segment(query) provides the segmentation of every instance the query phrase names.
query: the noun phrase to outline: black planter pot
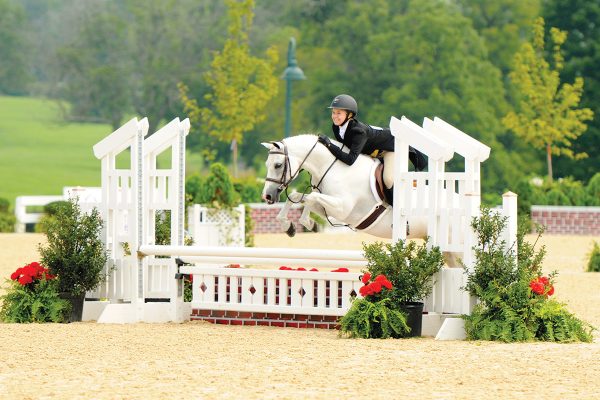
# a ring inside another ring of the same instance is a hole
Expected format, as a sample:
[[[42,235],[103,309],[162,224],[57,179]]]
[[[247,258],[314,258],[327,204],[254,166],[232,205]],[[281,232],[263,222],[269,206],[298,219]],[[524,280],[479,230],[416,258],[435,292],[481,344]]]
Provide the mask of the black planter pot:
[[[401,305],[401,309],[407,314],[407,324],[411,329],[407,336],[408,337],[420,337],[422,332],[422,318],[424,303],[420,302],[408,302]]]
[[[60,292],[59,297],[69,302],[71,306],[71,311],[69,316],[67,322],[77,322],[82,320],[83,306],[84,304],[85,294],[77,295],[73,295],[68,292]]]

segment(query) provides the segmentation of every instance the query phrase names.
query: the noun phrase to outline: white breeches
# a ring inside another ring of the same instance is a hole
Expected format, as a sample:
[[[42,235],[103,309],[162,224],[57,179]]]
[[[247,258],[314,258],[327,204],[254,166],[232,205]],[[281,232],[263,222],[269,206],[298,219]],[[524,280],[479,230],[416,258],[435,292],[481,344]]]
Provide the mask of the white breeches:
[[[394,178],[393,174],[394,170],[394,152],[387,151],[383,153],[384,167],[383,176],[383,180],[385,185],[388,189],[393,187],[394,183]]]

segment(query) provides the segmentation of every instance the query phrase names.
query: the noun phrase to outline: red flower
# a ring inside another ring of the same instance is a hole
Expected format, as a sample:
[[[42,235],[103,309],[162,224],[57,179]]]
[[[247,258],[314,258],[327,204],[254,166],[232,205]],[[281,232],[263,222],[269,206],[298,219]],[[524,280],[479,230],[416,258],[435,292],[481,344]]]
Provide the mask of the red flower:
[[[388,280],[386,279],[381,282],[381,285],[389,290],[391,290],[393,288],[392,283]]]
[[[280,266],[279,270],[292,270],[292,268],[285,266]]]
[[[32,277],[36,277],[38,274],[38,269],[34,267],[31,266],[31,263],[30,265],[26,265],[26,266],[22,268],[22,274],[24,275],[28,275]]]
[[[379,282],[375,281],[368,285],[371,286],[374,293],[378,293],[381,292],[382,288],[382,284]]]
[[[364,286],[359,289],[359,293],[364,297],[366,297],[375,293],[371,284]]]
[[[371,277],[371,274],[367,272],[366,272],[361,278],[362,283],[366,285],[369,281]]]
[[[545,290],[544,284],[540,281],[536,279],[531,281],[529,286],[533,292],[539,295],[543,294]]]
[[[302,267],[300,267],[296,269],[298,270],[296,271],[306,271],[306,269]]]
[[[10,279],[12,280],[16,280],[21,276],[23,268],[18,268],[15,272],[11,274]]]
[[[25,275],[25,274],[18,278],[18,282],[22,285],[24,286],[32,282],[33,282],[33,277],[30,275]]]
[[[546,297],[551,296],[554,292],[554,288],[550,281],[549,277],[541,276],[531,281],[529,285],[533,292],[539,295],[545,295]]]
[[[315,268],[311,268],[313,269],[310,269],[310,271],[315,271],[316,272],[319,270]]]

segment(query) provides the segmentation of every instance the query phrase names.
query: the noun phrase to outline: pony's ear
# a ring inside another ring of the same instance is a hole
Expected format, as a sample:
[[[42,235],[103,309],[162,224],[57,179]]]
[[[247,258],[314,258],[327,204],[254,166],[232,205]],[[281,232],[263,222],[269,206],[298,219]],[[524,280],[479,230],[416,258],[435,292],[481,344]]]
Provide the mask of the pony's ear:
[[[280,147],[278,143],[276,142],[261,142],[262,145],[268,149],[271,150],[274,148],[280,149]]]

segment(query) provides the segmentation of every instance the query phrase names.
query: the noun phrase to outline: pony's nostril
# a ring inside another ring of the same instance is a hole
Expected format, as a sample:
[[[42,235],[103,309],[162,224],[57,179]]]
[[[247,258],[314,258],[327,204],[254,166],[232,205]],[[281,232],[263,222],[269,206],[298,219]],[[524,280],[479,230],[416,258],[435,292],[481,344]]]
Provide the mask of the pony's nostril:
[[[267,201],[271,201],[271,195],[269,194],[268,193],[265,197],[265,198]]]

